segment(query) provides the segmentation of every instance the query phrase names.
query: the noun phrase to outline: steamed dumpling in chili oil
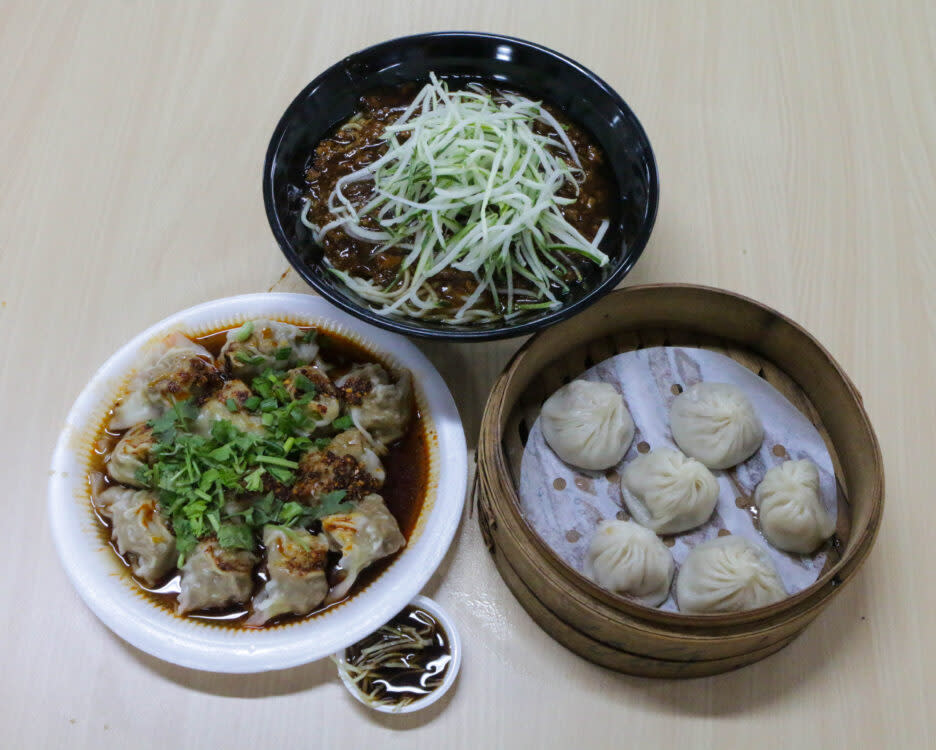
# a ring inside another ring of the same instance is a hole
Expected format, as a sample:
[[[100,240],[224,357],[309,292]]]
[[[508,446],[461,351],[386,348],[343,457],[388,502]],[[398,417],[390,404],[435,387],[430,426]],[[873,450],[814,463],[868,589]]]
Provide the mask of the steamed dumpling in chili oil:
[[[389,371],[367,351],[335,335],[275,320],[255,319],[232,329],[193,337],[176,331],[151,344],[99,436],[100,455],[92,469],[93,503],[122,562],[146,592],[157,586],[162,593],[153,603],[163,605],[169,600],[179,614],[197,613],[226,626],[272,627],[283,619],[312,616],[325,604],[355,594],[363,571],[402,550],[424,499],[426,470],[422,422],[413,408],[412,381],[408,370]]]

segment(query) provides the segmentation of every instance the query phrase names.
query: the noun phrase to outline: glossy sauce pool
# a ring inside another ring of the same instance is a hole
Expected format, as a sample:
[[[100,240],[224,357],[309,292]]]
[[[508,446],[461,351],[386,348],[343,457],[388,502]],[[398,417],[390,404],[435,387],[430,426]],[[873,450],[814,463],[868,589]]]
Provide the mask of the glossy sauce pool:
[[[423,607],[409,605],[380,629],[345,650],[344,659],[348,664],[359,666],[370,663],[362,652],[365,648],[384,645],[398,636],[400,627],[419,632],[429,643],[421,648],[406,646],[396,648],[367,669],[367,673],[358,685],[358,691],[363,696],[370,694],[372,700],[391,705],[418,701],[441,687],[452,660],[450,639],[441,622]]]
[[[429,455],[424,421],[415,405],[411,425],[404,437],[390,446],[387,455],[382,458],[386,473],[386,480],[379,493],[396,521],[408,543],[418,520],[425,500],[428,481]],[[180,589],[180,575],[177,570],[157,586],[150,588],[134,577],[125,559],[120,555],[111,539],[110,524],[96,512],[90,498],[91,475],[103,477],[103,490],[115,483],[106,474],[106,458],[125,431],[115,432],[106,429],[112,415],[112,409],[104,416],[93,445],[89,474],[89,503],[100,524],[99,532],[102,545],[107,545],[124,564],[124,573],[144,596],[155,605],[175,615],[176,597]],[[336,379],[356,363],[378,362],[388,369],[392,369],[376,355],[351,341],[328,331],[320,331],[318,340],[323,358],[335,367],[329,377]],[[345,598],[304,615],[287,615],[275,618],[261,628],[266,629],[311,618],[348,600],[377,580],[403,550],[377,561],[363,570]],[[204,621],[215,626],[246,628],[243,623],[249,612],[249,605],[236,605],[229,608],[207,612],[189,613],[181,617]],[[207,334],[192,338],[217,358],[224,344],[229,327]],[[267,577],[260,564],[254,571],[255,593]],[[297,326],[304,330],[311,330],[311,326]]]

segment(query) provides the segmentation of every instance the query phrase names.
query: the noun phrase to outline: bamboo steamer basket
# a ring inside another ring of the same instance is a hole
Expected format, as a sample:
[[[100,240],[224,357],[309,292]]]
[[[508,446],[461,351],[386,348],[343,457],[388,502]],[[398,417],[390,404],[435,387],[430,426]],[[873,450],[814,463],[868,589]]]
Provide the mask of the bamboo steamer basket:
[[[682,284],[635,286],[607,295],[584,312],[531,338],[512,358],[492,389],[484,412],[479,441],[474,498],[483,535],[504,580],[533,619],[559,642],[587,659],[619,671],[648,676],[687,677],[725,672],[763,658],[792,641],[829,603],[858,570],[874,543],[883,511],[884,483],[881,452],[858,392],[834,359],[808,332],[781,314],[755,301],[727,291]],[[530,527],[521,514],[517,492],[523,447],[544,400],[556,389],[600,361],[623,352],[660,345],[703,347],[725,354],[765,379],[809,417],[827,444],[839,486],[839,521],[824,572],[812,586],[771,606],[740,613],[689,615],[651,609],[602,589],[561,561]]]

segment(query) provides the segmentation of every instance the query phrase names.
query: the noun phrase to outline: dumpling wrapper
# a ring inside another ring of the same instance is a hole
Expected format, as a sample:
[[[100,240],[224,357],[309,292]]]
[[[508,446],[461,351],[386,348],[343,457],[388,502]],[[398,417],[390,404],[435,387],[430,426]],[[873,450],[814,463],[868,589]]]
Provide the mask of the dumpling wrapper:
[[[762,607],[784,599],[787,595],[784,585],[772,561],[766,551],[744,538],[736,535],[717,537],[698,545],[691,550],[680,568],[676,583],[676,598],[680,612],[694,614],[738,612]]]
[[[710,469],[726,469],[737,465],[758,451],[764,439],[764,427],[748,397],[740,387],[731,383],[699,382],[688,388],[674,399],[670,408],[670,426],[675,442],[684,453],[699,460]]]
[[[318,353],[319,347],[315,340],[305,341],[306,331],[291,324],[265,319],[255,319],[227,333],[226,342],[221,351],[221,360],[233,375],[248,382],[268,368],[279,371],[290,369],[300,364],[314,363]],[[289,348],[289,356],[277,359],[277,352]],[[251,333],[242,341],[238,341],[248,329]]]
[[[175,567],[176,557],[175,538],[159,512],[157,496],[150,491],[114,486],[94,498],[98,511],[112,523],[111,535],[119,553],[128,561],[135,576],[148,585],[154,585]]]
[[[292,495],[299,502],[313,507],[318,505],[322,496],[335,491],[344,490],[349,501],[358,500],[380,487],[385,480],[385,471],[379,459],[358,430],[348,430],[336,436],[325,449],[308,451],[300,458],[296,481],[292,489]]]
[[[315,422],[314,429],[326,427],[340,416],[341,406],[338,396],[338,392],[335,386],[322,368],[316,365],[307,365],[292,369],[286,374],[284,385],[288,393],[294,398],[300,398],[307,394],[296,386],[298,376],[303,376],[315,386],[315,395],[303,408],[305,412]]]
[[[629,595],[645,606],[657,606],[668,598],[676,564],[670,551],[653,531],[634,522],[615,520],[601,520],[591,541],[585,558],[584,571],[588,577],[604,588],[619,594]]]
[[[810,554],[835,532],[835,522],[822,503],[820,493],[820,480],[817,466],[808,459],[793,461],[786,461],[769,469],[755,490],[754,497],[761,529],[768,541],[775,547],[793,553]]]
[[[203,396],[221,385],[221,376],[210,353],[205,348],[189,339],[181,333],[175,332],[164,337],[151,352],[146,362],[131,382],[129,392],[116,407],[109,427],[114,430],[123,430],[159,417],[175,402]]]
[[[203,404],[194,422],[193,432],[204,437],[208,437],[214,424],[220,421],[228,421],[237,429],[247,433],[264,435],[266,431],[260,417],[252,413],[244,407],[244,402],[253,395],[249,388],[242,381],[234,379],[227,382]],[[228,408],[228,400],[232,400],[237,409],[233,412]]]
[[[372,449],[362,433],[356,429],[350,429],[336,435],[326,449],[338,456],[350,456],[356,459],[363,468],[374,480],[377,487],[382,486],[387,475],[380,459]]]
[[[215,609],[245,602],[251,596],[254,585],[252,572],[259,559],[254,553],[246,550],[222,548],[216,539],[210,538],[199,542],[187,558],[181,569],[181,590],[177,600],[177,612],[183,614],[198,610]]]
[[[342,599],[350,590],[360,573],[373,562],[396,552],[404,546],[406,541],[395,519],[386,507],[382,498],[376,494],[369,494],[350,512],[327,516],[322,519],[322,529],[329,539],[331,548],[341,553],[341,558],[335,568],[335,573],[344,578],[329,591],[326,602],[331,603]]]
[[[106,459],[105,467],[108,474],[114,481],[133,487],[143,487],[136,474],[147,465],[150,453],[156,442],[152,429],[144,423],[130,428],[121,438]]]
[[[635,521],[661,535],[680,533],[701,525],[710,518],[718,503],[719,485],[713,474],[700,462],[672,449],[660,448],[645,454],[641,454],[626,464],[621,474],[621,490],[627,507]]]
[[[263,542],[266,549],[266,563],[268,580],[253,601],[253,611],[245,623],[250,626],[260,626],[275,617],[286,614],[306,615],[323,601],[328,592],[328,582],[326,576],[326,564],[329,545],[325,534],[314,535],[303,529],[284,529],[278,526],[265,526],[263,532]]]
[[[354,424],[374,446],[378,452],[384,452],[388,445],[404,436],[411,420],[413,407],[413,390],[412,377],[408,370],[402,370],[395,381],[381,365],[373,363],[355,365],[348,373],[337,380],[336,385],[343,399],[349,406],[349,412]]]
[[[541,413],[542,433],[549,447],[566,463],[587,470],[605,470],[619,463],[629,448],[635,433],[635,425],[622,396],[612,384],[593,381],[575,380],[558,389],[544,402]]]

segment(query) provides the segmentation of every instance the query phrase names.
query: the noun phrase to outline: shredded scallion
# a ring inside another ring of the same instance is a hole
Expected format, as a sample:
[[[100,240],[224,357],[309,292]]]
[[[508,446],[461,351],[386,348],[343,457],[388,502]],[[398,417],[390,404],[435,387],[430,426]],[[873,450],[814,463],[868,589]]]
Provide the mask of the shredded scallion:
[[[349,237],[375,245],[373,256],[391,251],[403,254],[396,279],[387,286],[331,267],[331,271],[382,315],[396,313],[460,324],[515,316],[522,311],[558,307],[570,279],[582,277],[572,258],[579,255],[602,267],[609,259],[598,247],[609,225],[606,219],[590,241],[564,218],[561,207],[573,202],[584,178],[581,161],[563,127],[541,103],[511,92],[491,93],[476,84],[455,92],[433,75],[399,119],[383,131],[386,152],[374,162],[339,179],[327,200],[333,220],[319,228],[308,220],[309,199],[303,204],[302,219],[319,240],[340,227]],[[448,268],[473,277],[474,289],[455,305],[440,297],[429,281]],[[345,189],[360,182],[372,183],[372,192]]]

